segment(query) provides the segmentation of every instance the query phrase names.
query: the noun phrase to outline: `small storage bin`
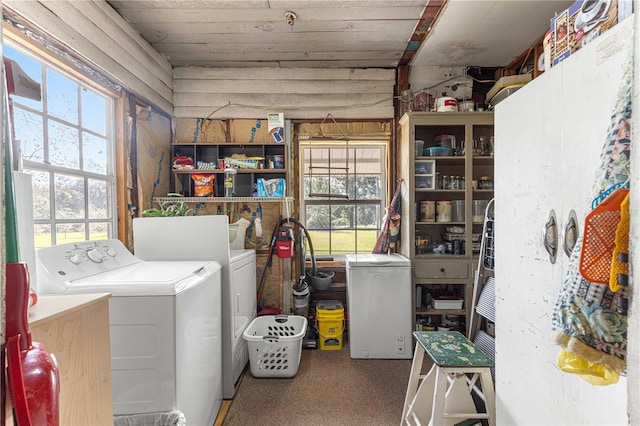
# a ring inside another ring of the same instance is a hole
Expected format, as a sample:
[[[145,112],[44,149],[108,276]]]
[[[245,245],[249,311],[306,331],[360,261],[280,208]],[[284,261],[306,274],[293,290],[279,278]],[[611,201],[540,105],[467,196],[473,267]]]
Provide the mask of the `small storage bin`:
[[[416,174],[415,177],[415,185],[416,189],[435,189],[434,175],[422,175]]]
[[[423,149],[423,154],[426,156],[447,156],[451,155],[451,149],[447,147],[433,146],[432,147],[428,147]]]
[[[251,374],[255,377],[262,378],[289,378],[297,375],[302,349],[302,341],[307,329],[307,318],[300,316],[275,315],[277,316],[263,316],[254,318],[243,333],[243,339],[248,342]]]
[[[436,309],[462,309],[463,300],[458,298],[453,299],[447,298],[435,298],[432,300],[433,308]]]

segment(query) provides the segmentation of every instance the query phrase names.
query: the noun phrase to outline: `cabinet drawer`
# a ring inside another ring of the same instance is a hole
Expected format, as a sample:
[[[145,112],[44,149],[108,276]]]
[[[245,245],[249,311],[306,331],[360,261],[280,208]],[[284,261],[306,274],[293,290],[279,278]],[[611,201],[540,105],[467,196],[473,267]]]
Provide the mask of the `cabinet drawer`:
[[[414,272],[415,278],[426,279],[455,278],[466,279],[469,275],[468,262],[450,261],[430,261],[428,262],[415,262],[414,267]]]

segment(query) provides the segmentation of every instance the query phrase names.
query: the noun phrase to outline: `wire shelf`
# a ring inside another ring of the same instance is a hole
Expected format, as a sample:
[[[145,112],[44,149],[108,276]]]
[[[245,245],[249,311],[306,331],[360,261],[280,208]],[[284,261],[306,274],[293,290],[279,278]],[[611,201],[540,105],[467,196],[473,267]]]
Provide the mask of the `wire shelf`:
[[[182,202],[189,203],[232,203],[237,202],[243,203],[258,202],[262,203],[269,202],[285,202],[290,203],[293,201],[293,197],[157,197],[152,200],[157,203],[173,202],[178,203]]]

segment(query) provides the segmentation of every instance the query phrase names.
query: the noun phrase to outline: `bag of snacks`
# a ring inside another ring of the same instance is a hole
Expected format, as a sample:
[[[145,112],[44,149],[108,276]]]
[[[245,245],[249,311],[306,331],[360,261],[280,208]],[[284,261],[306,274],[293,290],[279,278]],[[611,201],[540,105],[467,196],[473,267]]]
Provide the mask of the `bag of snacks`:
[[[215,174],[192,174],[191,176],[194,182],[194,190],[195,196],[200,197],[214,197],[215,194],[214,189]]]

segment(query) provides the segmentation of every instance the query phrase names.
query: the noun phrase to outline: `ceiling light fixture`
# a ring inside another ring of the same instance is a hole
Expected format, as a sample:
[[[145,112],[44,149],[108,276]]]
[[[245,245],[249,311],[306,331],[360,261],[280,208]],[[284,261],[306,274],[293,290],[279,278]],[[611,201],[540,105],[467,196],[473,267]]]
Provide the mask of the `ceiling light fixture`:
[[[290,27],[291,31],[293,30],[293,27],[297,18],[297,15],[294,13],[296,12],[288,11],[284,13],[284,17],[287,23]]]

